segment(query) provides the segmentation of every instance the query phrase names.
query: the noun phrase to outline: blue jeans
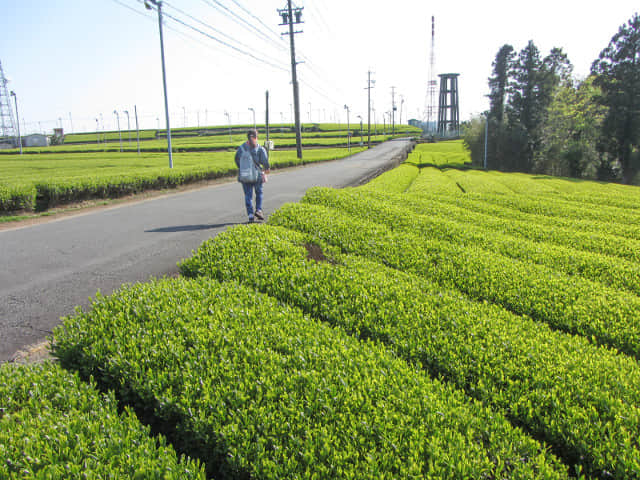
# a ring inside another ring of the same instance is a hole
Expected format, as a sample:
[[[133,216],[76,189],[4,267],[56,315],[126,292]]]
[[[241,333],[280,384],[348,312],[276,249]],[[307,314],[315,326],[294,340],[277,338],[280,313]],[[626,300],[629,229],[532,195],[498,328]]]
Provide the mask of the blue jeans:
[[[256,197],[256,210],[262,210],[263,190],[263,186],[262,182],[257,182],[255,183],[242,183],[243,188],[245,197],[245,204],[248,216],[253,218],[254,212],[252,202],[253,192],[255,189]]]

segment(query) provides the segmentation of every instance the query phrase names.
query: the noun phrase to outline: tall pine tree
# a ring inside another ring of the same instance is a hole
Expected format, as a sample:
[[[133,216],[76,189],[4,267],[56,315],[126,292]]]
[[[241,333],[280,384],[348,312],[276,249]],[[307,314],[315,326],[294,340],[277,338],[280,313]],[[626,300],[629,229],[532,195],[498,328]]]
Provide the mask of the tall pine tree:
[[[595,83],[602,90],[601,103],[609,108],[604,121],[602,135],[602,150],[610,156],[611,160],[619,162],[622,170],[623,181],[629,184],[640,167],[638,149],[640,145],[640,16],[636,13],[627,24],[621,26],[619,30],[612,38],[608,46],[600,53],[599,57],[592,65],[592,73],[597,75]]]
[[[511,45],[505,44],[500,49],[496,55],[493,65],[493,73],[489,79],[489,84],[490,92],[488,96],[490,101],[490,108],[488,116],[489,126],[489,135],[487,144],[488,156],[488,164],[489,168],[505,168],[507,162],[505,157],[506,151],[504,139],[505,122],[504,117],[505,107],[507,100],[507,94],[512,66],[515,55],[514,49]]]

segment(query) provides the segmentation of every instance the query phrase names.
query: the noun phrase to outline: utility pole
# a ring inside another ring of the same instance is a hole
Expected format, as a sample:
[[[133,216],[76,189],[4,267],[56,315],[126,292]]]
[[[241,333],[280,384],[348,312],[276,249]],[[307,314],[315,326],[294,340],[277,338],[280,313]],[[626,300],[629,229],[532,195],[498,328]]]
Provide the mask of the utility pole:
[[[135,104],[134,106],[134,111],[136,128],[137,136],[137,152],[139,156],[140,154],[140,142],[139,127],[137,110],[137,106]]]
[[[119,115],[117,111],[115,109],[113,113],[116,115],[117,120],[117,124],[119,136],[120,150],[118,151],[122,152],[123,150],[122,139],[120,126]]]
[[[124,113],[126,114],[127,118],[127,124],[128,136],[129,144],[131,144],[131,135],[130,122],[130,118],[128,110],[125,110]]]
[[[282,35],[288,34],[290,38],[291,62],[294,103],[295,121],[295,125],[297,152],[297,158],[302,159],[301,131],[300,120],[299,95],[299,90],[297,78],[295,52],[294,34],[303,32],[299,31],[294,32],[293,25],[303,23],[301,19],[303,7],[297,7],[292,10],[291,0],[287,0],[287,9],[278,9],[278,13],[282,16],[282,21],[281,26],[288,25],[290,30]]]
[[[100,120],[102,131],[103,146],[103,150],[106,151],[106,145],[107,141],[106,136],[104,125],[104,120],[103,115],[104,114],[100,113]]]
[[[229,137],[230,143],[232,143],[231,126],[231,117],[229,113],[225,110],[224,114],[227,116],[229,128]]]
[[[370,129],[371,125],[371,89],[375,83],[375,80],[371,80],[371,71],[368,71],[368,85],[366,88],[368,92],[368,148],[371,149],[371,140],[370,142],[371,133]]]
[[[254,129],[257,129],[256,125],[255,110],[253,107],[249,107],[248,110],[252,112],[253,116],[253,119]]]
[[[164,54],[163,38],[162,19],[162,14],[161,9],[162,5],[162,1],[156,0],[144,0],[145,7],[150,10],[152,9],[148,2],[157,7],[158,15],[159,29],[162,67],[163,79],[163,83],[165,106],[166,126],[168,146],[169,164],[169,168],[173,168],[171,137],[171,133],[169,117],[168,100],[167,91],[166,72]]]
[[[392,135],[396,134],[395,133],[395,113],[396,109],[395,102],[395,87],[393,86],[391,87],[392,93],[392,113],[391,111],[392,119]]]
[[[488,136],[488,128],[489,118],[488,114],[485,114],[485,128],[484,149],[484,170],[487,170],[487,156]]]
[[[346,109],[347,113],[347,126],[348,146],[348,150],[350,153],[351,149],[351,145],[350,140],[351,135],[349,119],[349,108],[345,103],[344,108]]]
[[[270,152],[269,133],[269,92],[268,89],[265,93],[265,122],[266,136],[267,150],[268,154]]]
[[[11,91],[10,94],[14,99],[16,113],[16,117],[17,123],[16,121],[18,137],[18,142],[20,154],[21,155],[23,154],[21,136],[20,132],[19,117],[17,99],[17,97],[14,91]]]

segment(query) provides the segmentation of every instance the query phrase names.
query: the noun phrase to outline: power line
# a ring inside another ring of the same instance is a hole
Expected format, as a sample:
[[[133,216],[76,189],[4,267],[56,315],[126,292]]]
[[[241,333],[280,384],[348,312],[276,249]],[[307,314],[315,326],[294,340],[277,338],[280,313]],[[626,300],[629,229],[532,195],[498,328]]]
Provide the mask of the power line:
[[[262,31],[242,17],[217,0],[203,0],[206,4],[222,14],[251,33],[267,41],[274,45],[279,49],[286,51],[287,49],[283,45],[267,35]]]
[[[169,18],[180,24],[197,32],[242,54],[247,55],[272,67],[284,71],[289,71],[286,67],[270,62],[232,45],[204,32],[189,24],[165,12],[164,16]],[[199,20],[185,12],[164,2],[164,4],[169,6],[184,15],[198,22],[216,32],[226,37],[230,38],[230,36]],[[212,47],[176,29],[167,24],[167,28],[179,34],[208,48]],[[118,0],[112,0],[120,5],[141,15],[150,20],[154,20],[147,15],[134,9]],[[250,49],[253,47],[237,42],[244,47]],[[137,0],[140,4],[145,4],[144,0]],[[278,61],[271,58],[272,62]],[[151,4],[152,10],[156,10]]]
[[[146,13],[139,11],[128,5],[124,3],[119,0],[111,0],[117,4],[130,10],[137,14],[142,16],[152,21],[153,21]],[[143,3],[142,0],[137,0],[141,3]]]
[[[165,5],[166,5],[173,9],[177,11],[181,14],[191,19],[217,33],[235,42],[243,47],[251,49],[251,47],[241,42],[229,35],[196,18],[180,9],[174,6],[169,4],[165,1]]]
[[[316,15],[319,21],[318,23],[328,32],[326,33],[332,34],[331,28],[325,20],[321,12],[318,8],[316,4],[322,2],[314,2],[312,1],[307,4]]]
[[[253,14],[252,12],[242,5],[236,0],[232,0],[236,5],[249,15],[256,20],[262,25],[271,33],[282,42],[282,46],[286,51],[286,42],[280,37],[278,33],[269,26],[263,22],[260,18]]]
[[[250,52],[221,39],[200,29],[188,22],[169,14],[165,11],[163,16],[177,23],[242,55],[247,56],[280,71],[289,72],[288,68],[278,64],[278,60],[272,59],[266,60],[255,55]],[[321,84],[325,84],[332,87],[331,90],[343,90],[331,81],[327,81],[327,77],[321,72],[317,68],[314,63],[307,59],[305,62],[309,68],[309,72],[313,73],[320,81]],[[302,80],[305,86],[333,105],[339,105],[325,90],[314,82],[307,80]],[[186,12],[172,5],[169,5],[165,0],[164,4],[188,18],[226,38],[231,38],[229,35],[209,25]],[[207,44],[180,30],[167,25],[168,29],[188,39],[208,48],[214,48]],[[111,0],[116,3],[150,20],[154,20],[147,15],[118,0]],[[256,50],[251,47],[236,40],[236,43],[247,49]],[[244,11],[248,10],[235,0],[233,0],[235,4]],[[225,13],[221,12],[233,21],[234,19]],[[144,4],[144,0],[137,0],[139,3]],[[236,17],[236,14],[227,9]],[[303,54],[301,58],[307,58]]]
[[[221,44],[253,59],[277,69],[285,71],[288,71],[288,69],[279,65],[277,65],[262,58],[258,57],[251,53],[234,46],[199,29],[169,14],[165,13],[165,16],[182,25],[201,34],[202,35]]]

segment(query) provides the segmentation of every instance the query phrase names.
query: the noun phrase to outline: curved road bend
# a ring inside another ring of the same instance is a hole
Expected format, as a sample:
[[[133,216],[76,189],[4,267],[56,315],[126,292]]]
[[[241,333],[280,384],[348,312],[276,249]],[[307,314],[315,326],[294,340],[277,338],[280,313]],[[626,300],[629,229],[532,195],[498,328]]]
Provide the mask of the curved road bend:
[[[76,306],[87,307],[92,296],[98,291],[106,295],[124,283],[143,282],[152,277],[160,277],[177,273],[177,262],[186,257],[204,241],[232,225],[246,222],[242,190],[234,179],[227,183],[77,215],[31,226],[10,228],[0,232],[0,363],[11,360],[15,352],[45,339],[63,316],[72,314]],[[357,184],[398,163],[398,156],[412,144],[409,140],[394,140],[344,159],[274,172],[265,188],[264,210],[268,214],[287,202],[297,201],[313,186],[343,187]]]

